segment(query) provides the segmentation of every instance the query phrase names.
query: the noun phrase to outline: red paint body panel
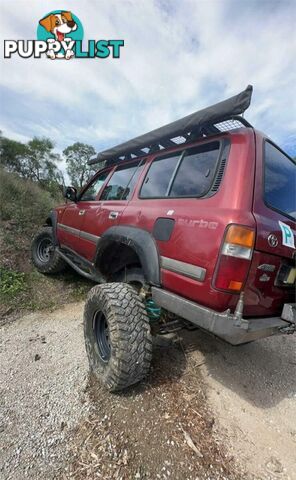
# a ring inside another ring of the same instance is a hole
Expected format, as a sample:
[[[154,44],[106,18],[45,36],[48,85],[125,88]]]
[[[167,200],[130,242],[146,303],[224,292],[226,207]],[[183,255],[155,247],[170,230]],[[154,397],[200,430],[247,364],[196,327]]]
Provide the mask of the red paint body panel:
[[[81,227],[83,219],[79,214],[80,208],[79,204],[72,203],[65,206],[61,206],[56,209],[58,218],[58,224],[62,223],[78,230],[79,231]],[[72,249],[78,252],[79,248],[79,237],[74,235],[69,232],[62,229],[57,226],[57,238],[61,246],[62,245],[70,245]]]
[[[82,230],[93,235],[100,236],[110,227],[118,224],[122,211],[126,208],[128,201],[111,201],[105,202],[96,201],[94,202],[81,202],[83,209],[86,209],[82,226]],[[80,255],[91,261],[94,258],[96,250],[96,245],[85,238],[80,238]],[[119,212],[116,220],[111,220],[108,215],[113,211]]]
[[[253,257],[248,277],[248,281],[245,290],[245,296],[247,300],[248,307],[245,312],[246,316],[253,316],[279,315],[282,309],[283,303],[289,303],[293,302],[293,288],[281,288],[274,285],[277,274],[282,262],[281,256],[271,255],[266,253],[255,251]],[[266,273],[270,280],[266,282],[260,281],[260,277],[265,273],[262,270],[258,270],[258,266],[264,264],[270,264],[275,266],[275,271]]]
[[[157,242],[160,255],[205,268],[207,272],[205,279],[202,283],[169,271],[162,271],[162,283],[163,287],[198,303],[222,312],[229,307],[233,295],[213,289],[212,284],[214,272],[226,226],[231,223],[241,224],[255,228],[255,221],[251,212],[252,208],[253,188],[255,165],[254,133],[250,131],[231,135],[231,146],[223,181],[217,193],[210,198],[194,199],[190,198],[182,199],[139,199],[138,195],[141,185],[140,181],[127,208],[123,213],[120,223],[137,226],[146,230],[152,232],[155,220],[160,217],[168,218],[167,213],[170,209],[175,211],[169,218],[175,219],[175,226],[169,242]],[[242,192],[240,178],[244,178],[246,186]],[[154,155],[149,160],[147,167],[153,161]],[[237,301],[237,294],[235,296],[234,307]]]
[[[169,241],[156,241],[160,256],[166,257],[200,267],[206,270],[205,278],[202,282],[168,270],[161,269],[161,279],[162,287],[189,299],[220,312],[229,308],[234,311],[239,295],[220,291],[213,287],[214,283],[213,279],[226,227],[230,224],[244,225],[255,230],[256,236],[255,250],[250,265],[249,273],[244,288],[245,293],[244,316],[264,316],[277,315],[281,310],[283,303],[293,301],[293,292],[289,289],[274,287],[274,280],[283,259],[292,259],[293,249],[285,247],[279,241],[279,246],[275,249],[269,246],[267,238],[270,233],[275,233],[280,240],[281,233],[278,222],[280,220],[290,225],[295,234],[295,222],[267,207],[263,199],[263,145],[265,137],[252,129],[247,128],[193,142],[190,146],[225,138],[230,140],[230,149],[221,185],[215,194],[206,198],[186,198],[140,199],[139,193],[146,173],[152,161],[160,153],[147,156],[146,163],[130,201],[106,201],[80,202],[57,208],[59,222],[65,224],[92,235],[101,236],[107,229],[116,224],[134,226],[152,233],[156,218],[170,218],[176,221]],[[96,244],[80,236],[70,234],[58,228],[58,241],[70,247],[88,260],[94,259]],[[263,272],[257,267],[264,263],[275,265],[275,269],[266,283],[260,280]],[[119,212],[116,221],[110,220],[109,215],[113,211]],[[80,218],[77,213],[82,208],[86,213]],[[185,147],[181,145],[169,151],[181,150]]]

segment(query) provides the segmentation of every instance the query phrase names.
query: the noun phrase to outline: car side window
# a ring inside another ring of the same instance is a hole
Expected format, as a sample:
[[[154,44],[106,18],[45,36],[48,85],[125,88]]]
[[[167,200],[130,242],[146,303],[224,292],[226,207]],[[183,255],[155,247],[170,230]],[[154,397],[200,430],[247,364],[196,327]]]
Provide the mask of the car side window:
[[[104,173],[98,175],[83,193],[80,198],[79,201],[95,201],[97,200],[97,196],[105,181],[108,175],[109,175],[109,171],[105,172],[102,172]]]
[[[100,198],[102,200],[128,200],[131,196],[134,188],[136,184],[143,167],[140,161],[123,166],[117,168],[109,180],[109,181],[105,187]]]
[[[216,166],[219,150],[219,142],[213,142],[200,147],[192,148],[185,152],[169,192],[167,193],[171,197],[200,197],[205,195],[208,191],[212,183],[216,168]]]
[[[220,148],[220,142],[215,141],[207,143],[199,146],[155,158],[152,163],[147,173],[142,186],[140,194],[140,198],[158,198],[171,197],[175,198],[184,197],[200,197],[205,195],[210,188],[215,174]]]
[[[175,170],[177,164],[182,152],[178,152],[177,154],[175,153],[161,157],[155,159],[152,163],[147,173],[143,184],[141,190],[140,194],[141,198],[158,198],[165,197],[173,174]]]

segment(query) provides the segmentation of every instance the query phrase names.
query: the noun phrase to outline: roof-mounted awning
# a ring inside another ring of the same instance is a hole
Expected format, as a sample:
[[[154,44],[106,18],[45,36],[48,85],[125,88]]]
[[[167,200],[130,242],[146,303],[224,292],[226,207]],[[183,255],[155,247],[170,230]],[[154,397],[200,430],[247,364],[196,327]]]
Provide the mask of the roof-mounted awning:
[[[244,91],[228,99],[189,115],[185,117],[128,141],[99,153],[96,158],[90,160],[88,164],[93,164],[104,161],[108,164],[112,164],[135,157],[142,156],[160,150],[173,147],[180,143],[184,143],[200,137],[207,136],[230,130],[241,126],[252,127],[244,118],[240,116],[250,105],[253,88],[250,84]]]

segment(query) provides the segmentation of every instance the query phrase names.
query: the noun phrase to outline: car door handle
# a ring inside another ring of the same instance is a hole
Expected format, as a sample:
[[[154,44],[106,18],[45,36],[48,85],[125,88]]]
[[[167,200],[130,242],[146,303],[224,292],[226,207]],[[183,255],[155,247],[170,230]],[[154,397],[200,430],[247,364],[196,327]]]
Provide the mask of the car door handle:
[[[80,210],[79,213],[79,215],[84,215],[85,214],[85,210]]]
[[[117,218],[119,213],[120,212],[112,211],[111,211],[109,215],[109,219],[113,219],[112,220]]]

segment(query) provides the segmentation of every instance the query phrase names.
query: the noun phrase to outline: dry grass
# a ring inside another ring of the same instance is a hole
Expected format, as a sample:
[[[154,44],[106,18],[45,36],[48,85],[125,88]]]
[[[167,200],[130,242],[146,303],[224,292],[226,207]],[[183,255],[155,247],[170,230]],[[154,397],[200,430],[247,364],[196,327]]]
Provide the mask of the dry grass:
[[[0,248],[1,252],[0,265],[0,322],[7,322],[28,311],[46,308],[55,308],[62,304],[83,299],[93,284],[78,276],[70,269],[62,275],[56,276],[45,276],[38,273],[33,267],[30,260],[31,256],[30,247],[32,239],[37,230],[42,226],[50,210],[60,199],[53,199],[49,193],[30,181],[19,178],[16,174],[12,174],[0,169]]]

